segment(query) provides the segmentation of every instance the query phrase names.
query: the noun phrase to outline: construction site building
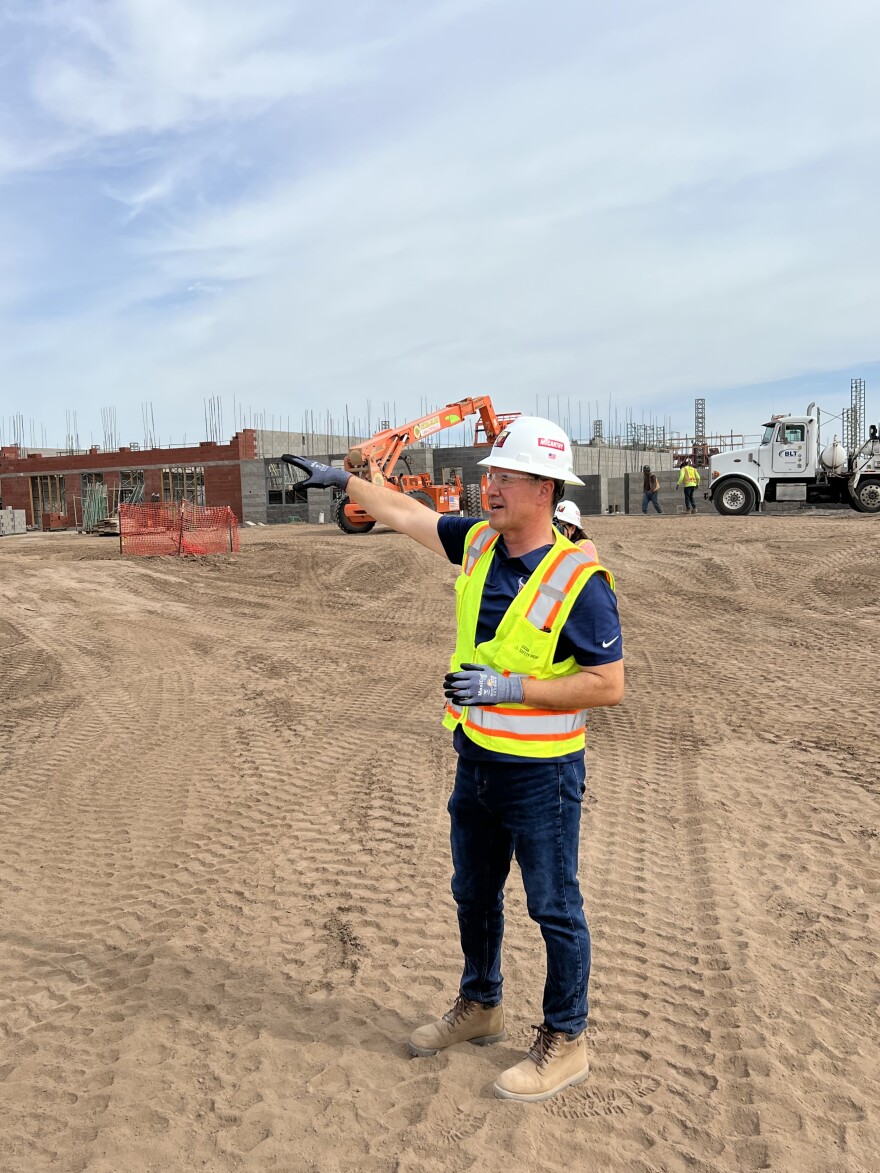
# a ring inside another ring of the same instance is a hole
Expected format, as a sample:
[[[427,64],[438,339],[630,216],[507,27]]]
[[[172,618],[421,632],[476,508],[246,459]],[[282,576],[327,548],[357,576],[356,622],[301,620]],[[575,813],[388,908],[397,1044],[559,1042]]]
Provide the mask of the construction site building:
[[[121,502],[186,500],[202,506],[230,506],[239,522],[276,523],[330,521],[333,493],[302,489],[294,470],[279,458],[285,452],[305,452],[316,459],[340,465],[356,437],[243,429],[227,443],[204,441],[196,445],[142,448],[133,445],[106,452],[95,446],[76,452],[27,450],[14,445],[0,448],[0,505],[24,512],[28,529],[88,528],[88,499],[97,486],[104,486],[110,513]],[[641,464],[649,463],[660,476],[663,487],[672,487],[677,477],[673,452],[574,444],[573,451],[575,470],[586,486],[566,491],[585,515],[628,510],[641,497]],[[414,444],[405,453],[410,472],[430,472],[435,482],[447,481],[455,469],[464,484],[479,484],[486,449],[469,446],[445,447]]]

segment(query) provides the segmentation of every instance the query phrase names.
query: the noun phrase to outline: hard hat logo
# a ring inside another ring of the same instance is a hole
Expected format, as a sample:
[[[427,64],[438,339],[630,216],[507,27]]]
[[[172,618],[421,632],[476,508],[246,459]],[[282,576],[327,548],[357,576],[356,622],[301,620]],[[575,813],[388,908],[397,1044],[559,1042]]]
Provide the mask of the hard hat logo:
[[[509,435],[509,430],[506,428],[501,431],[496,440],[493,447],[493,451],[502,448]]]
[[[573,501],[568,500],[564,500],[559,503],[554,515],[555,520],[580,528],[581,524],[581,516],[579,508]]]
[[[564,453],[566,449],[566,444],[551,438],[539,437],[537,442],[539,447],[543,447],[555,449]]]

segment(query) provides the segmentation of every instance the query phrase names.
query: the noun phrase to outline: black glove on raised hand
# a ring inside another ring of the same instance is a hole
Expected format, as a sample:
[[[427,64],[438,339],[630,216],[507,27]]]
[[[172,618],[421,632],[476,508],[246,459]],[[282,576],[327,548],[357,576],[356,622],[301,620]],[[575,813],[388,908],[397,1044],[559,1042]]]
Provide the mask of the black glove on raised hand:
[[[305,457],[288,454],[283,454],[281,459],[286,462],[309,474],[309,480],[300,483],[306,488],[337,488],[341,490],[345,489],[350,478],[353,474],[346,470],[330,466]]]
[[[483,706],[504,703],[523,703],[523,681],[528,678],[526,674],[513,674],[506,676],[489,668],[487,665],[462,664],[460,671],[447,673],[444,682],[444,694],[456,704],[470,706],[476,705]]]

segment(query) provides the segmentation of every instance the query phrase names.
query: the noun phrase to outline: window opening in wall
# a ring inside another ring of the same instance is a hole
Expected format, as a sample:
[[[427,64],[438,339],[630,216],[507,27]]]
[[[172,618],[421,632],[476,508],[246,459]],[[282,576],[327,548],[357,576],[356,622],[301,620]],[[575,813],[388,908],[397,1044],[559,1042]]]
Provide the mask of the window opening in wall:
[[[287,505],[307,502],[307,492],[296,478],[294,467],[285,462],[271,460],[266,462],[267,504],[272,505]]]
[[[175,503],[185,499],[193,505],[205,506],[204,471],[203,466],[178,467],[162,469],[162,500]]]
[[[64,476],[50,475],[30,476],[30,486],[32,521],[35,526],[39,524],[43,513],[55,513],[62,514],[66,513],[66,493]]]
[[[100,472],[86,472],[81,474],[80,501],[83,531],[89,533],[93,532],[98,522],[106,518],[113,507],[108,505],[108,489],[104,482],[104,474]],[[79,526],[79,519],[75,517],[75,523]],[[76,515],[76,502],[74,502],[74,512]]]
[[[89,487],[96,485],[100,485],[104,483],[104,476],[103,472],[85,472],[81,474],[81,487],[83,496]]]
[[[138,469],[120,470],[119,502],[134,504],[142,502],[144,498],[144,469]]]

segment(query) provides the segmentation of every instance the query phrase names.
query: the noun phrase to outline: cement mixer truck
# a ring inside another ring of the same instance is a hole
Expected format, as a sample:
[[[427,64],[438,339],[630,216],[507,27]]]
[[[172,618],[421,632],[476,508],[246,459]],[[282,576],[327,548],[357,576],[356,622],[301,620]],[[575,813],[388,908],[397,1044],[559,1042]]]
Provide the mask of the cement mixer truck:
[[[804,416],[774,415],[765,426],[760,447],[722,453],[710,457],[708,498],[720,514],[743,515],[758,509],[766,502],[842,502],[861,513],[880,514],[880,438],[876,424],[870,426],[868,441],[848,452],[836,435],[830,444],[822,446],[820,438],[819,413],[811,403]]]

